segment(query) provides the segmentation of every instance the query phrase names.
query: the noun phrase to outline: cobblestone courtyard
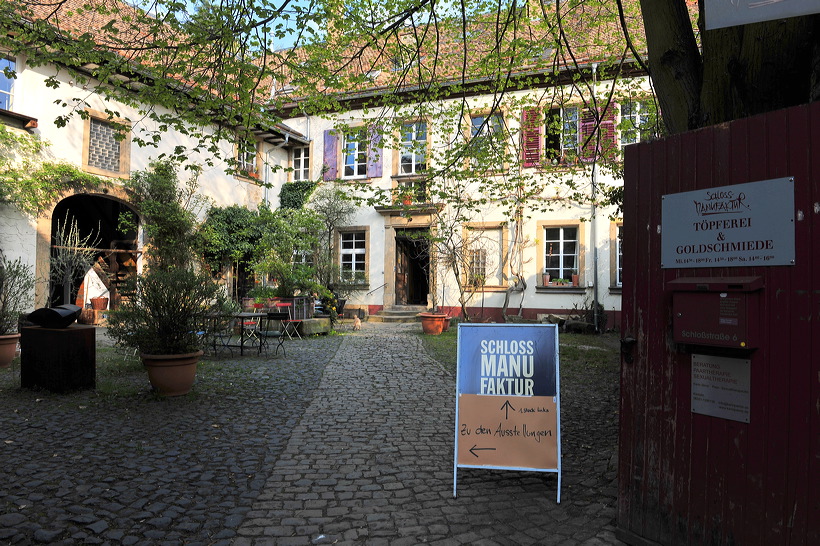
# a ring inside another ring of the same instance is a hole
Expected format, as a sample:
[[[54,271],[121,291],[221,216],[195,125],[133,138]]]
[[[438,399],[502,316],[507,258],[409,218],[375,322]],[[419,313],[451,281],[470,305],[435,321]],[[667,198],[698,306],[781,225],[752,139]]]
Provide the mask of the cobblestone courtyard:
[[[601,348],[587,347],[598,356],[561,369],[563,477],[561,504],[556,504],[555,474],[459,469],[458,498],[452,498],[455,378],[425,352],[417,324],[398,326],[366,323],[361,332],[289,342],[286,357],[207,360],[192,394],[179,399],[160,399],[147,392],[146,377],[136,372],[124,390],[117,386],[65,395],[19,390],[19,363],[0,372],[0,543],[238,544],[620,544],[614,537],[618,385],[617,357],[600,358]]]

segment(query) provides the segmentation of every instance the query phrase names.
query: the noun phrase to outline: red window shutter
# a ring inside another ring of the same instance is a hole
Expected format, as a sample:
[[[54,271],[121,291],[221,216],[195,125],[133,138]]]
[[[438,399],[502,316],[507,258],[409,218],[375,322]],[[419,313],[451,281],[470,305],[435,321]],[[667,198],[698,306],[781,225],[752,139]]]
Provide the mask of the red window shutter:
[[[541,110],[533,107],[532,109],[524,109],[522,114],[521,129],[522,140],[521,141],[523,167],[535,167],[539,165],[541,160]]]
[[[610,103],[600,119],[600,123],[597,122],[593,111],[587,108],[583,112],[581,122],[581,140],[583,147],[581,154],[581,160],[586,161],[608,157],[616,150],[616,122],[617,108],[615,104]],[[596,125],[599,135],[595,135]],[[596,143],[599,147],[596,150]]]
[[[600,126],[601,138],[600,142],[601,148],[601,155],[606,158],[611,157],[616,152],[618,145],[616,138],[616,128],[617,106],[615,103],[610,103],[603,114]]]
[[[324,166],[323,180],[329,181],[338,178],[338,148],[339,138],[334,130],[325,130],[324,135],[323,162]]]
[[[382,165],[382,160],[383,150],[381,146],[381,142],[382,138],[381,133],[381,128],[377,127],[372,127],[370,130],[370,141],[368,149],[367,178],[380,178],[383,172]]]
[[[597,123],[594,112],[589,109],[584,109],[581,116],[580,127],[580,138],[582,147],[579,158],[583,161],[591,161],[595,159],[596,155],[596,135],[594,135]]]

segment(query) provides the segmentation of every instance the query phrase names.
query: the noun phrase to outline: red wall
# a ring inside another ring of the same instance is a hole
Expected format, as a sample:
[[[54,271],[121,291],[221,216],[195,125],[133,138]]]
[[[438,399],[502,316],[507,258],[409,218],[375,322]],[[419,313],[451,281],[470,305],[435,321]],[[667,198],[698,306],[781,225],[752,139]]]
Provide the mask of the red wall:
[[[629,543],[692,544],[820,544],[820,248],[820,102],[734,122],[627,148],[624,219],[623,336],[636,338],[632,364],[622,358],[620,422],[618,536]],[[661,195],[776,178],[795,177],[795,209],[803,214],[795,223],[796,262],[795,266],[685,269],[660,269]],[[691,353],[672,342],[669,281],[679,277],[762,276],[765,285],[760,294],[761,348],[751,352],[751,408],[749,424],[691,413]]]

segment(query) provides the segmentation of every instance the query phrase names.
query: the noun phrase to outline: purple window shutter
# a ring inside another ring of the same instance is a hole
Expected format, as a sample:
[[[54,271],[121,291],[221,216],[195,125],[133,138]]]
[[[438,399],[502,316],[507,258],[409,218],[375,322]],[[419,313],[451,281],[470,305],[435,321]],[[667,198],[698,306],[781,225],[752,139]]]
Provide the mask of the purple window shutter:
[[[539,165],[541,157],[541,112],[539,108],[523,109],[521,126],[522,143],[521,141],[523,167],[535,167]]]
[[[338,179],[338,147],[339,139],[334,130],[325,130],[324,135],[323,164],[323,179],[327,181]]]
[[[382,162],[383,150],[380,145],[382,139],[380,127],[373,127],[369,129],[370,135],[370,141],[368,151],[367,178],[380,178],[383,173]]]

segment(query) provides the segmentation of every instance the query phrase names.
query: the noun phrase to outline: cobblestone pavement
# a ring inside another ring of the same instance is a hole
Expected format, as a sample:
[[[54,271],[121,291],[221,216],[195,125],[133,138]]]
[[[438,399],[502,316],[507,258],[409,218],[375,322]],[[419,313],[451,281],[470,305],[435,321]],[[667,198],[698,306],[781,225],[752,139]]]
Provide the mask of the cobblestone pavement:
[[[216,382],[184,398],[165,400],[143,393],[105,397],[89,391],[62,396],[10,387],[20,370],[0,370],[0,544],[377,544],[621,544],[614,538],[617,373],[573,378],[562,373],[563,486],[560,505],[556,503],[556,475],[544,473],[459,469],[457,498],[453,498],[454,378],[424,352],[416,324],[399,326],[365,323],[362,331],[343,336],[316,337],[288,344],[287,358],[228,360],[225,365],[225,385]]]

